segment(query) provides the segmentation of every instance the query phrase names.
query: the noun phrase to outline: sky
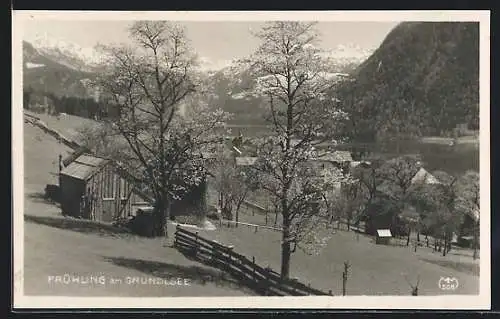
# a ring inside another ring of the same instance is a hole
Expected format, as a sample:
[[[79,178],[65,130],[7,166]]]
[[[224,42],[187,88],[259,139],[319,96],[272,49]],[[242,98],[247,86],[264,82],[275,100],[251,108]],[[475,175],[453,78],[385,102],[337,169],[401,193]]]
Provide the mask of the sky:
[[[213,61],[229,60],[246,56],[252,53],[259,43],[250,33],[251,29],[255,30],[262,26],[262,21],[237,22],[221,21],[188,22],[184,21],[178,23],[185,26],[193,47],[200,56],[205,57]],[[29,20],[23,25],[24,40],[29,41],[43,36],[73,43],[85,48],[93,47],[99,43],[118,43],[127,41],[127,27],[130,21],[80,21],[46,20]],[[370,49],[379,45],[392,28],[400,22],[330,22],[318,22],[317,28],[321,35],[321,46],[326,49],[333,49],[339,45],[354,44],[365,49]]]

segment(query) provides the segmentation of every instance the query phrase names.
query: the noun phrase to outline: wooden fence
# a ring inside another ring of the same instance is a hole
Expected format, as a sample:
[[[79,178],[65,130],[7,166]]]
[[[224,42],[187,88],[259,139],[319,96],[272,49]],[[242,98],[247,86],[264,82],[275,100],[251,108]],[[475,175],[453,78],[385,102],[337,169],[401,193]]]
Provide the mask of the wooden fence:
[[[256,232],[261,228],[269,230],[277,231],[278,232],[282,232],[282,228],[256,224],[242,222],[238,222],[231,220],[225,219],[221,219],[219,220],[220,226],[226,225],[229,227],[237,225],[247,226],[245,227],[252,228]]]
[[[65,145],[72,149],[76,149],[82,146],[73,140],[66,137],[58,131],[47,126],[47,124],[39,119],[38,117],[28,114],[25,111],[24,115],[25,117],[25,121],[31,123],[31,124],[36,126],[43,130],[44,132],[52,136]]]
[[[328,293],[310,287],[293,279],[282,279],[280,274],[269,268],[262,267],[256,264],[254,256],[250,259],[233,251],[233,246],[227,246],[217,242],[200,237],[197,232],[192,232],[182,228],[178,225],[176,228],[174,246],[180,251],[200,261],[222,270],[230,274],[241,283],[256,291],[260,294],[268,296],[296,296],[319,295],[332,295],[331,289]]]
[[[244,200],[243,203],[247,208],[251,209],[254,214],[256,212],[262,214],[268,213],[267,209],[256,203],[246,200]]]

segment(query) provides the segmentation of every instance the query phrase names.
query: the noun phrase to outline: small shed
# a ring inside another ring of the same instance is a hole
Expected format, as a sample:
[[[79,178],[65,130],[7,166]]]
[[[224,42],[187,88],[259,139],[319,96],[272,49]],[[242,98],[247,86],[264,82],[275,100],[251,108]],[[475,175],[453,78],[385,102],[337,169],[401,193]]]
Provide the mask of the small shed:
[[[388,229],[377,229],[376,236],[376,244],[386,245],[390,244],[390,241],[392,237],[391,231]]]
[[[59,183],[61,191],[61,206],[63,214],[81,218],[106,222],[111,222],[117,218],[131,216],[135,211],[137,206],[147,204],[152,201],[134,187],[134,182],[111,160],[87,154],[82,154],[77,157],[60,172],[59,179]]]

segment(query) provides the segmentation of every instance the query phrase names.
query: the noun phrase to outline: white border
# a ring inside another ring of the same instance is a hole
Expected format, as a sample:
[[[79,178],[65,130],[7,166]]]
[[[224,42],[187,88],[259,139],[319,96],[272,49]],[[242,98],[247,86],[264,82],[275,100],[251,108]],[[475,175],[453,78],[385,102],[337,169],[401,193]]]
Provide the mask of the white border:
[[[12,141],[13,183],[14,285],[14,308],[171,308],[244,308],[316,309],[325,308],[370,309],[467,309],[486,310],[491,308],[490,267],[490,138],[489,126],[490,94],[490,11],[481,11],[293,11],[219,12],[215,11],[195,12],[128,12],[94,11],[13,11],[12,49],[13,73]],[[25,19],[56,20],[134,20],[221,21],[307,20],[324,21],[480,21],[480,186],[481,190],[480,261],[480,294],[476,296],[391,296],[385,297],[371,296],[323,297],[203,297],[127,298],[123,298],[93,297],[29,297],[23,295],[23,279],[14,274],[22,274],[24,251],[24,230],[23,223],[24,185],[23,181],[24,165],[23,150],[22,73],[22,26]]]

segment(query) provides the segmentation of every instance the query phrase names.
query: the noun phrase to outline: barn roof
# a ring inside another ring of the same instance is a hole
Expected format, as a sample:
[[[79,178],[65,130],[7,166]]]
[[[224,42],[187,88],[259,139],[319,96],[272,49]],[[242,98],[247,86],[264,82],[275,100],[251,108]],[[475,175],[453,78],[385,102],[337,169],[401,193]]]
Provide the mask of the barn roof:
[[[82,180],[86,180],[90,177],[103,165],[109,161],[106,159],[86,154],[82,154],[74,160],[66,167],[62,170],[60,174]]]
[[[63,165],[66,166],[67,166],[77,159],[77,158],[86,153],[90,153],[90,150],[86,147],[80,147],[72,153],[67,156],[67,157],[63,159]]]

